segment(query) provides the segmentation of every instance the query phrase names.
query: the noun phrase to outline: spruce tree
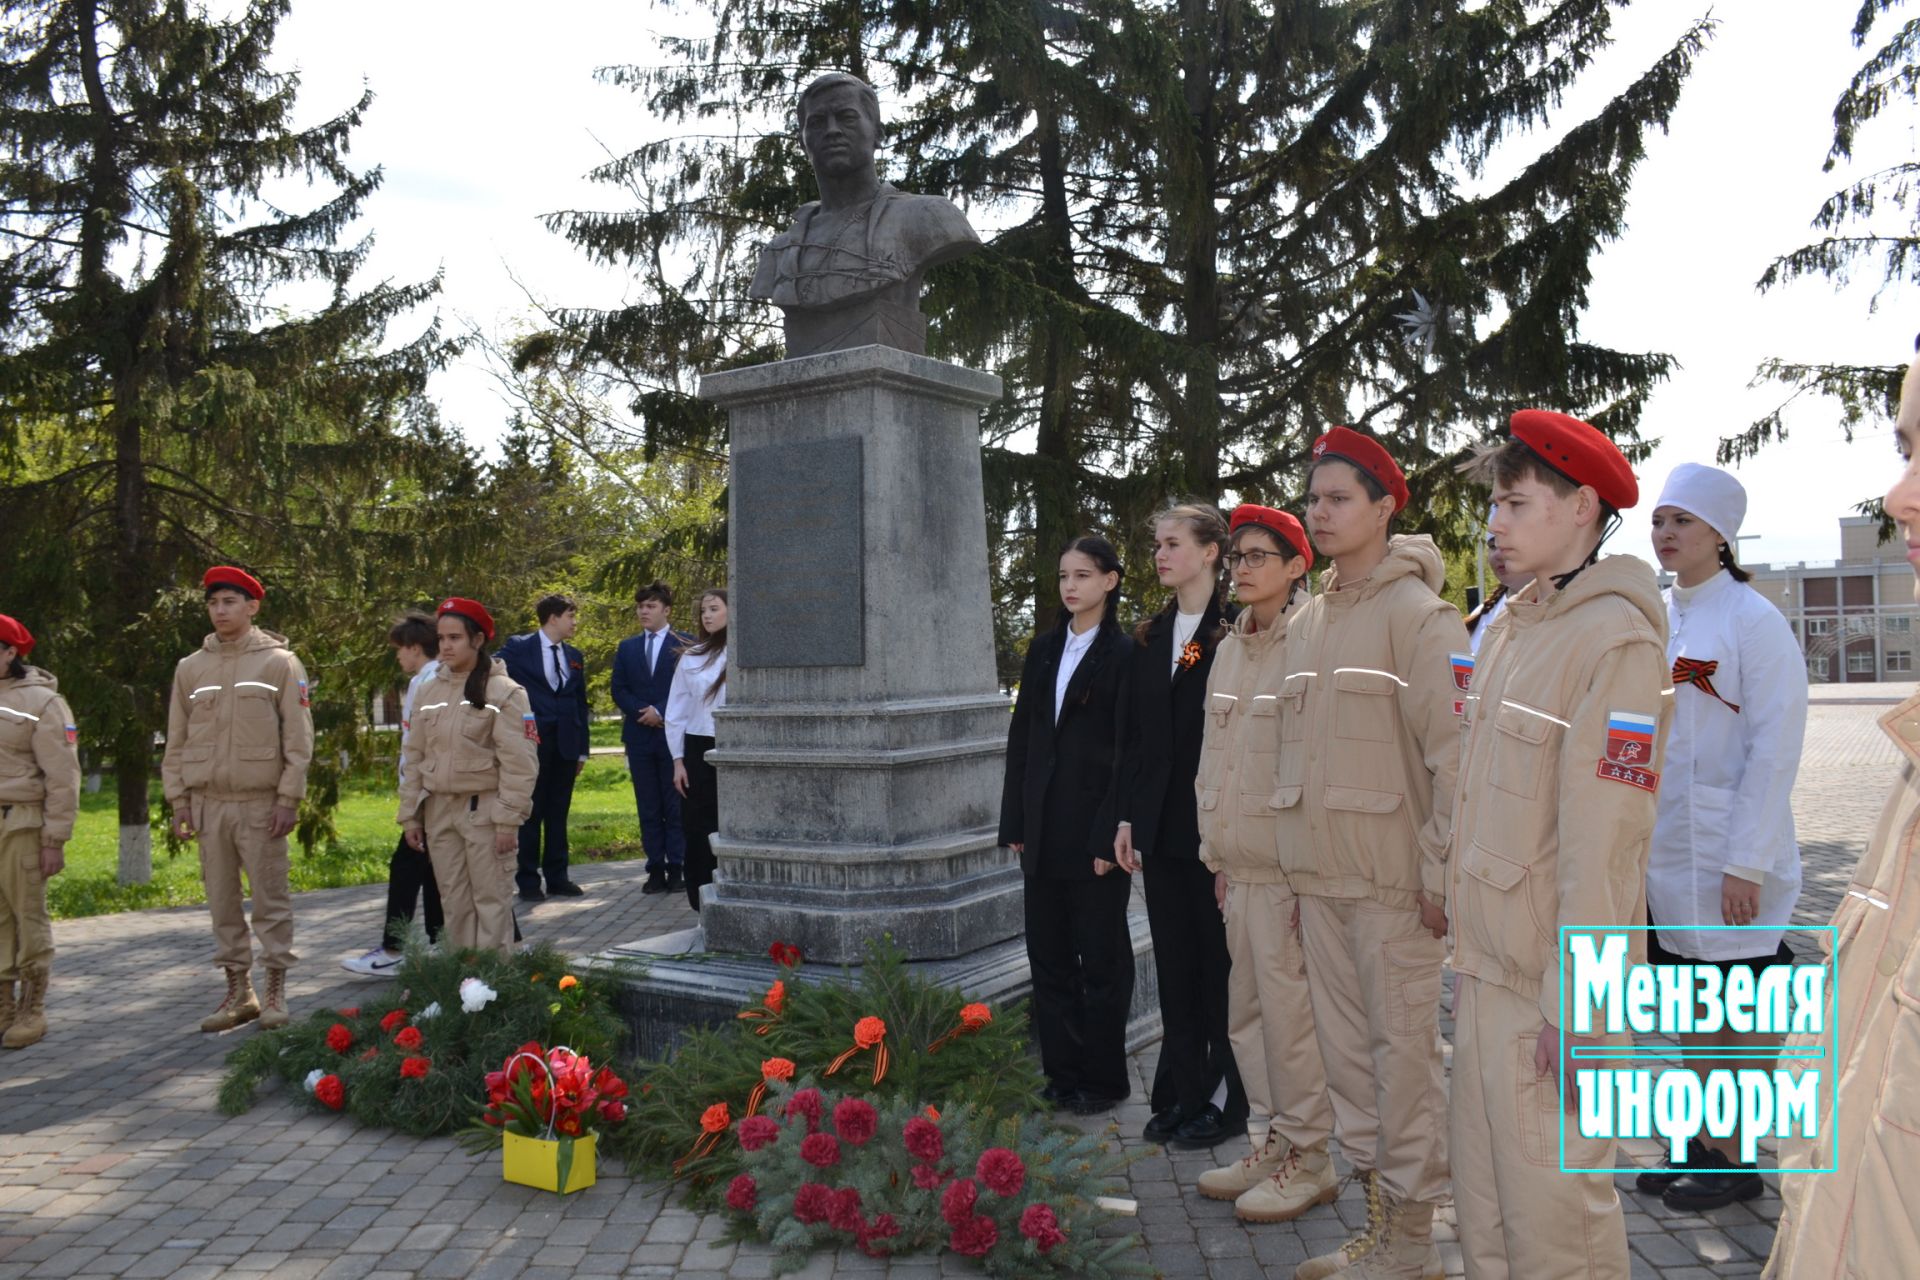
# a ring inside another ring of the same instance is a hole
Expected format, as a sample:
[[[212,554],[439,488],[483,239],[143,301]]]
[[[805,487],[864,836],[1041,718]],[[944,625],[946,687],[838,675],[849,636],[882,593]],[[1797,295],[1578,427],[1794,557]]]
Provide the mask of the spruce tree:
[[[994,231],[986,251],[933,274],[930,350],[997,370],[1010,393],[985,421],[990,517],[1003,532],[1003,635],[1021,629],[1015,595],[1047,607],[1055,544],[1088,522],[1112,526],[1145,565],[1143,517],[1170,495],[1296,502],[1310,442],[1334,422],[1382,434],[1410,472],[1416,500],[1405,526],[1465,542],[1477,502],[1451,469],[1467,439],[1499,430],[1511,410],[1536,403],[1584,415],[1633,449],[1641,406],[1671,358],[1584,343],[1578,330],[1596,255],[1622,229],[1630,183],[1650,130],[1665,128],[1711,24],[1677,22],[1671,49],[1585,120],[1560,120],[1558,106],[1605,41],[1620,0],[1106,0],[1034,5],[995,0],[836,1],[796,8],[771,0],[703,0],[715,16],[713,39],[670,43],[666,67],[608,72],[682,132],[622,157],[599,173],[640,197],[638,210],[556,215],[554,225],[596,256],[639,272],[643,296],[627,310],[575,320],[555,342],[580,359],[646,367],[654,382],[635,406],[657,432],[715,431],[712,419],[680,408],[694,370],[773,355],[771,317],[744,298],[754,252],[813,193],[804,161],[790,137],[790,101],[808,77],[835,65],[867,75],[890,99],[890,177],[908,189],[951,195]]]
[[[369,242],[342,242],[381,176],[346,164],[347,145],[371,97],[312,127],[295,127],[296,76],[271,69],[269,54],[289,0],[252,0],[228,20],[182,0],[9,0],[0,15],[0,504],[9,512],[0,566],[13,606],[36,621],[79,715],[90,754],[108,759],[117,778],[122,880],[143,880],[150,870],[148,782],[173,662],[205,633],[197,573],[209,561],[247,562],[271,585],[262,622],[289,630],[317,679],[316,720],[322,732],[353,734],[353,700],[327,702],[329,651],[365,650],[366,601],[392,598],[392,576],[418,559],[418,535],[434,514],[413,500],[426,487],[471,488],[472,470],[421,398],[425,379],[452,351],[434,327],[392,348],[381,344],[387,323],[435,294],[438,282],[353,288]],[[290,180],[305,179],[332,192],[308,210],[281,208]],[[308,841],[327,828],[323,804],[302,815]]]

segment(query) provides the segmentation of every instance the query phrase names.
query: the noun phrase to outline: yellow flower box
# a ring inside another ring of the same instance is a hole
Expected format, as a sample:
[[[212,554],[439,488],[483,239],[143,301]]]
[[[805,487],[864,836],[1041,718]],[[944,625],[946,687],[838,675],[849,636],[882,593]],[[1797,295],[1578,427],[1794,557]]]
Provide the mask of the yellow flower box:
[[[503,1176],[506,1181],[564,1195],[593,1186],[596,1181],[596,1135],[589,1135],[576,1139],[547,1139],[523,1136],[508,1132],[503,1135]]]

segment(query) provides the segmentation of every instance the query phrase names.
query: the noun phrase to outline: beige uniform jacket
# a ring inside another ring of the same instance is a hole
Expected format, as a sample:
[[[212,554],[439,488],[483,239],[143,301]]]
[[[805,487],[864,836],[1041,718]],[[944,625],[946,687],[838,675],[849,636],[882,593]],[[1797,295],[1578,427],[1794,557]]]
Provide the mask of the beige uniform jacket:
[[[176,812],[184,810],[190,793],[203,793],[213,799],[249,799],[273,794],[283,806],[297,807],[303,797],[313,748],[313,733],[306,672],[281,635],[255,627],[231,643],[209,633],[200,649],[179,661],[172,686],[162,774],[165,797]]]
[[[1275,843],[1275,815],[1270,805],[1277,776],[1279,691],[1285,674],[1287,615],[1283,613],[1267,631],[1254,632],[1252,610],[1243,610],[1229,635],[1218,646],[1206,687],[1207,714],[1200,762],[1195,782],[1202,862],[1213,872],[1225,871],[1233,881],[1269,884],[1283,880]]]
[[[1920,1275],[1920,858],[1920,694],[1883,715],[1879,722],[1903,755],[1902,776],[1892,789],[1847,893],[1830,921],[1837,930],[1838,960],[1832,1003],[1837,1024],[1824,1036],[1795,1035],[1789,1045],[1837,1048],[1832,1060],[1801,1060],[1839,1079],[1837,1125],[1814,1143],[1799,1139],[1782,1142],[1781,1219],[1765,1275],[1780,1280],[1829,1280]],[[1819,1094],[1822,1117],[1831,1117],[1832,1090],[1824,1079]]]
[[[1645,926],[1647,862],[1665,740],[1673,715],[1666,658],[1666,611],[1651,567],[1633,557],[1611,556],[1584,570],[1566,588],[1541,599],[1538,581],[1516,594],[1480,650],[1466,703],[1466,732],[1454,818],[1447,908],[1454,937],[1454,969],[1533,999],[1547,1023],[1560,1027],[1560,928],[1564,926]],[[1635,964],[1644,962],[1645,934],[1628,934]]]
[[[1459,612],[1435,593],[1445,584],[1443,558],[1429,537],[1394,537],[1386,557],[1363,582],[1341,590],[1332,569],[1322,576],[1322,592],[1298,609],[1287,631],[1287,669],[1280,696],[1278,782],[1273,798],[1279,859],[1295,892],[1305,895],[1372,899],[1393,907],[1414,909],[1418,890],[1441,893],[1459,741],[1459,700],[1449,656],[1469,647]]]
[[[486,693],[486,706],[477,708],[465,702],[466,673],[455,673],[443,666],[418,689],[404,748],[398,822],[405,827],[421,825],[420,809],[424,796],[491,796],[489,821],[500,831],[515,832],[532,812],[532,795],[538,771],[537,732],[526,692],[507,675],[504,663],[493,658]]]
[[[80,766],[77,753],[75,719],[57,689],[57,680],[44,669],[28,666],[23,679],[0,676],[0,806],[40,806],[43,843],[64,843],[72,837],[80,785]]]

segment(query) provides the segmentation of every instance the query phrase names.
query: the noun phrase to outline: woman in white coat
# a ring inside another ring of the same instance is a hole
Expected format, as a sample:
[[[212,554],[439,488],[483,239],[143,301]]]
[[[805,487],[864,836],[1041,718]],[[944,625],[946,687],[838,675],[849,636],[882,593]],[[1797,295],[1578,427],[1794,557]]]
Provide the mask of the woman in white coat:
[[[1758,970],[1793,959],[1782,937],[1801,892],[1801,866],[1790,803],[1802,748],[1808,701],[1805,660],[1784,617],[1750,586],[1732,551],[1747,504],[1743,487],[1726,471],[1689,462],[1673,470],[1653,514],[1653,546],[1662,566],[1676,576],[1666,594],[1675,706],[1649,859],[1649,962]],[[1752,1166],[1739,1165],[1737,1132],[1721,1139],[1703,1134],[1693,1142],[1680,1175],[1670,1163],[1642,1173],[1636,1185],[1679,1211],[1697,1212],[1758,1196],[1764,1185]],[[1713,1050],[1774,1047],[1778,1041],[1724,1030],[1682,1037],[1686,1064],[1704,1079],[1711,1069],[1765,1068],[1767,1061],[1714,1058]]]

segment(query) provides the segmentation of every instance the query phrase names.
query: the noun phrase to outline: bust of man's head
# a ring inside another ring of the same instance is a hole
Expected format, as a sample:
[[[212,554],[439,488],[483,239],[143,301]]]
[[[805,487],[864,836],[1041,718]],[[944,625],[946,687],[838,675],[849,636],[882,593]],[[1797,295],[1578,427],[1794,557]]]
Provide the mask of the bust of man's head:
[[[814,79],[800,94],[797,103],[799,137],[816,174],[824,181],[849,178],[872,169],[881,131],[880,111],[876,92],[862,80],[843,72],[832,72]]]

